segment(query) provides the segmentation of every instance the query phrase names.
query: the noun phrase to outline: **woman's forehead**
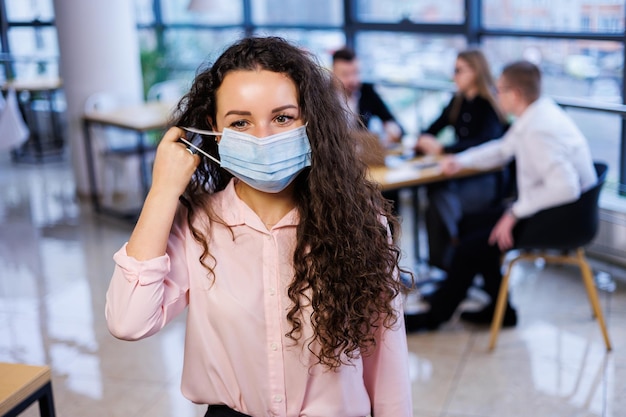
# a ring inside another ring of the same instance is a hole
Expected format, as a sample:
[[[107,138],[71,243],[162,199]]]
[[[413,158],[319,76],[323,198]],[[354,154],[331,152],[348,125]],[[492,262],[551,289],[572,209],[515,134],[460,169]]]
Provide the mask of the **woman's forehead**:
[[[283,106],[287,104],[298,105],[298,95],[296,85],[290,77],[283,73],[274,72],[265,70],[253,70],[241,71],[232,71],[226,75],[216,95],[218,108],[218,112],[228,111],[227,108],[240,106],[249,107],[272,107]]]

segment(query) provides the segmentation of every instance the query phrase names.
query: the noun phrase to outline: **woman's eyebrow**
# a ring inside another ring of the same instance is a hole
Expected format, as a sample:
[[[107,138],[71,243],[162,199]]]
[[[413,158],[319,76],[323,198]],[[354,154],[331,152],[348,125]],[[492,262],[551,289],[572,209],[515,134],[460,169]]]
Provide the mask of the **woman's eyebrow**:
[[[237,115],[250,116],[251,114],[251,112],[247,111],[233,110],[226,112],[225,116],[233,115]]]
[[[224,115],[226,116],[233,115],[246,116],[250,116],[252,112],[240,110],[230,110]],[[287,105],[282,106],[272,109],[272,113],[275,113],[280,112],[287,109],[298,109],[298,105],[289,104]]]
[[[288,105],[281,106],[276,108],[272,110],[272,113],[280,112],[287,109],[298,109],[298,106],[292,104],[288,104]]]

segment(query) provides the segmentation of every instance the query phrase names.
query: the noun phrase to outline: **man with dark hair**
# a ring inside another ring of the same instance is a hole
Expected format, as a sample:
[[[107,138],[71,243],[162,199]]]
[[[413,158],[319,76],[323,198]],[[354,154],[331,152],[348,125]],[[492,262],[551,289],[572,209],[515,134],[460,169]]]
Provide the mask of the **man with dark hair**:
[[[596,184],[597,178],[587,141],[570,117],[551,98],[541,97],[541,73],[535,65],[526,61],[518,61],[506,66],[497,82],[498,99],[503,110],[517,118],[503,137],[454,155],[446,156],[441,163],[442,172],[449,176],[464,168],[488,169],[502,166],[515,159],[516,164],[517,198],[508,209],[503,207],[463,219],[460,228],[460,242],[454,252],[448,277],[430,299],[430,308],[429,312],[405,316],[407,331],[436,328],[451,317],[464,298],[476,275],[480,273],[483,277],[485,291],[491,298],[491,302],[480,311],[461,313],[461,319],[472,323],[487,324],[492,320],[495,302],[502,277],[500,267],[501,254],[514,246],[514,235],[524,228],[527,220],[540,211],[575,201],[586,191]],[[503,326],[514,326],[517,322],[516,310],[507,302]]]
[[[381,98],[375,90],[373,85],[369,83],[362,83],[360,78],[359,63],[354,51],[348,48],[343,48],[336,51],[333,55],[333,73],[343,85],[345,91],[348,106],[359,118],[355,120],[355,128],[359,125],[367,129],[373,116],[378,117],[382,122],[387,141],[394,142],[399,142],[403,133],[401,128]]]

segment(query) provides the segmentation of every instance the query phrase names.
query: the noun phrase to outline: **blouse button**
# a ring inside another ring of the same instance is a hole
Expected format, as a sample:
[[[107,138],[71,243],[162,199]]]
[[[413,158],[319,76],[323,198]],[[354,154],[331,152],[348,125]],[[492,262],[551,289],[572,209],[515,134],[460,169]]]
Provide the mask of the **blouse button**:
[[[274,288],[270,288],[269,290],[269,294],[272,296],[275,295],[275,290]]]
[[[274,399],[274,402],[279,403],[283,402],[282,401],[282,396],[278,395],[275,395],[273,399]]]
[[[271,343],[271,345],[270,346],[272,351],[276,351],[278,348],[277,344],[275,343]]]
[[[471,114],[467,113],[463,113],[462,118],[462,119],[464,122],[468,122],[470,121],[472,117],[471,118]]]

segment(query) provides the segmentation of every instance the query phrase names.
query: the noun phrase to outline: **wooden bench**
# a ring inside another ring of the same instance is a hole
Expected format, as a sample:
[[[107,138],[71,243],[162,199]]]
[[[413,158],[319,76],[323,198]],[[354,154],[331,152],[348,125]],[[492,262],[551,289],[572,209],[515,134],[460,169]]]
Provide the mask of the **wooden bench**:
[[[18,415],[36,401],[39,403],[40,415],[43,417],[55,417],[54,405],[52,392],[51,379],[51,369],[47,366],[34,366],[30,365],[0,362],[0,417],[13,417]]]

